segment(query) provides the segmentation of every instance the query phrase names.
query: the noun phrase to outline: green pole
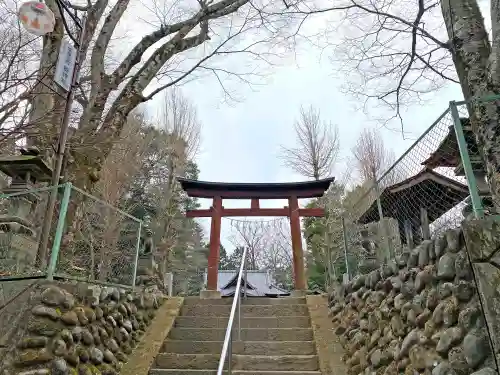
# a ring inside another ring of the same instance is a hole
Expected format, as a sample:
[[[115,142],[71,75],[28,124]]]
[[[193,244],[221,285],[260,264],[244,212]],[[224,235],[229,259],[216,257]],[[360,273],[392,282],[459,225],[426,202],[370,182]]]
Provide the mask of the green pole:
[[[346,235],[346,231],[345,220],[343,216],[342,215],[341,219],[343,235],[343,241],[345,260],[346,272],[349,280],[351,279],[350,274],[349,266],[348,261],[348,244]]]
[[[47,272],[47,279],[52,281],[55,271],[60,250],[60,246],[65,225],[66,216],[71,194],[72,186],[70,182],[64,183],[64,189],[63,198],[61,203],[58,221],[55,235],[50,258],[49,266]],[[54,194],[58,194],[55,191]]]
[[[138,234],[136,244],[136,249],[134,262],[133,277],[132,284],[132,288],[135,288],[136,282],[138,263],[140,245],[140,241],[142,229],[142,221],[139,222]]]
[[[476,179],[473,170],[469,155],[464,133],[457,108],[456,102],[452,101],[450,103],[450,108],[459,149],[460,155],[466,178],[472,203],[473,210],[475,218],[479,219],[484,217],[484,211],[481,199],[478,192]]]

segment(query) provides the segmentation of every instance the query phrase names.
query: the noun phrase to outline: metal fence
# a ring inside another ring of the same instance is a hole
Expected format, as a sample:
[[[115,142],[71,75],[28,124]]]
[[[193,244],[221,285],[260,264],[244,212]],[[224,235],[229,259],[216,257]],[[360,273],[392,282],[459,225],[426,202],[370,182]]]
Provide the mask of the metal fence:
[[[345,254],[342,258],[348,277],[368,270],[392,258],[406,248],[410,249],[447,229],[459,226],[466,217],[481,217],[491,209],[492,205],[486,180],[486,174],[479,148],[476,143],[469,118],[469,105],[465,102],[451,102],[449,107],[438,118],[418,139],[382,176],[372,183],[366,183],[347,193],[343,200],[342,220],[343,244]],[[500,95],[479,101],[500,101]]]
[[[141,241],[142,221],[127,213],[75,187],[70,182],[60,186],[37,189],[11,194],[0,194],[0,207],[2,220],[0,224],[0,280],[40,277],[45,277],[49,279],[59,278],[130,287],[135,287],[138,260]],[[58,194],[55,214],[50,237],[50,258],[47,263],[43,260],[36,260],[40,239],[40,231],[45,214],[46,202],[51,192],[56,189]],[[9,216],[9,212],[16,212],[18,217]]]

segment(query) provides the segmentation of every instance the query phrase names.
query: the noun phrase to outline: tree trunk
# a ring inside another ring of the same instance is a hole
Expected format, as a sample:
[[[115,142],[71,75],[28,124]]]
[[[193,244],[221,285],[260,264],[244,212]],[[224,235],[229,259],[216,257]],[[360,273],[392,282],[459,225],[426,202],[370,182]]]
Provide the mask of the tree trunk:
[[[489,69],[492,57],[491,48],[483,18],[476,0],[447,0],[441,2],[443,16],[450,41],[452,55],[465,99],[482,98],[500,93],[499,87],[493,82],[497,82],[497,77],[492,76]],[[497,101],[486,103],[473,103],[469,105],[471,122],[478,144],[481,145],[479,150],[486,165],[488,181],[495,206],[500,209],[500,108]]]
[[[30,101],[31,109],[29,120],[30,125],[28,133],[28,145],[39,147],[45,157],[51,157],[53,152],[52,147],[56,143],[58,134],[58,129],[62,121],[65,101],[64,92],[54,83],[54,78],[59,51],[64,32],[64,28],[57,5],[54,0],[48,0],[47,4],[54,13],[56,17],[56,21],[54,31],[43,38],[43,43],[42,54],[37,78],[38,82],[34,90]]]

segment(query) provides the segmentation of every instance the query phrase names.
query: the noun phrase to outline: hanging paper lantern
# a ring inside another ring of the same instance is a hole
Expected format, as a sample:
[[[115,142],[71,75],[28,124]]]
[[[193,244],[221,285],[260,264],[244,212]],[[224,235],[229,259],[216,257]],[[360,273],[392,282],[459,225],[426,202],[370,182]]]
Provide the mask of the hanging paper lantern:
[[[51,32],[54,30],[55,22],[55,18],[54,14],[45,3],[37,1],[29,1],[24,3],[23,3],[19,9],[18,16],[21,23],[27,31],[35,35],[41,36]]]

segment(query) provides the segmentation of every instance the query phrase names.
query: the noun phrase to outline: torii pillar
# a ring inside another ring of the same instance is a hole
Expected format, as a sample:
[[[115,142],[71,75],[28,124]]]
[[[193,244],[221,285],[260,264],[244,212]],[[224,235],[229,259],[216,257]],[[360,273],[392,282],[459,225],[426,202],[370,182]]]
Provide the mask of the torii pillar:
[[[192,210],[187,211],[186,216],[191,218],[200,217],[211,217],[210,246],[209,251],[207,277],[207,295],[211,297],[221,296],[217,286],[219,259],[221,223],[221,217],[252,216],[265,216],[270,217],[284,216],[289,217],[290,222],[293,258],[294,286],[296,293],[303,293],[306,289],[306,282],[300,223],[300,217],[324,217],[324,210],[320,208],[311,208],[299,209],[298,199],[321,197],[328,188],[335,178],[313,181],[289,183],[225,183],[207,182],[178,178],[183,189],[189,197],[204,198],[211,198],[213,203],[210,209]],[[243,208],[227,209],[223,207],[223,199],[251,199],[251,208]],[[288,207],[280,208],[260,208],[260,199],[288,199]]]

